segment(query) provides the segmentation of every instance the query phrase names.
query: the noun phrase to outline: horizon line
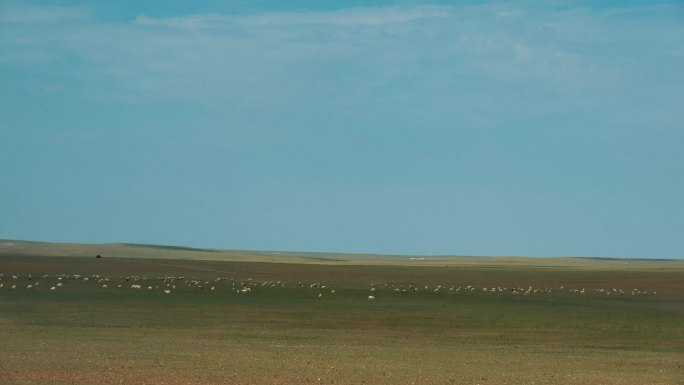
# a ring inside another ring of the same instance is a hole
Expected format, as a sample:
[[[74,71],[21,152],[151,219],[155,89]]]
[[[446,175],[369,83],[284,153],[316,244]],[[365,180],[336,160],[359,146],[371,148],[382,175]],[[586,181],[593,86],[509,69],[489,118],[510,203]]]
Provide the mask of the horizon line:
[[[593,256],[576,256],[570,255],[548,256],[504,255],[476,255],[454,254],[407,254],[364,252],[325,251],[281,250],[238,249],[222,248],[210,248],[191,246],[168,244],[145,243],[129,242],[104,242],[100,243],[78,242],[60,242],[36,240],[16,239],[10,239],[0,238],[0,250],[3,248],[1,243],[12,242],[35,243],[62,245],[88,245],[86,246],[123,245],[146,247],[171,248],[181,250],[203,252],[235,252],[252,253],[279,254],[283,253],[292,255],[307,254],[348,255],[378,256],[387,257],[400,257],[409,258],[413,257],[424,258],[501,258],[538,259],[565,259],[569,258],[578,259],[609,260],[620,261],[624,260],[637,261],[679,261],[684,260],[684,258],[659,258],[637,257],[615,257]]]

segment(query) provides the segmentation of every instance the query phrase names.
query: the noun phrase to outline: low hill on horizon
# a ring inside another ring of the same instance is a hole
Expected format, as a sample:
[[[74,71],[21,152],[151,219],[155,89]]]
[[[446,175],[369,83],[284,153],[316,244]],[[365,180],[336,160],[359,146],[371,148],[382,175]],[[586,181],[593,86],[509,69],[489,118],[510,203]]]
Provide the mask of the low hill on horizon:
[[[211,249],[177,246],[128,243],[109,243],[97,244],[63,243],[0,239],[0,256],[55,257],[67,256],[72,257],[95,257],[99,255],[104,258],[140,258],[261,262],[288,263],[404,265],[489,266],[507,265],[512,266],[585,268],[644,268],[669,268],[684,269],[684,260],[674,259],[618,258],[590,257],[555,257],[541,258],[514,256],[398,255],[359,253],[272,251]]]

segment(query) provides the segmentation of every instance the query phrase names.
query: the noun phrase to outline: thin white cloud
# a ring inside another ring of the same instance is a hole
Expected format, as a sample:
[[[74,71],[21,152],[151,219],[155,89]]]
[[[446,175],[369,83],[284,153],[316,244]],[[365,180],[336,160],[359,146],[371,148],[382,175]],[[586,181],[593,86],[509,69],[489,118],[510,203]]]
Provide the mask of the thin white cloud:
[[[349,107],[380,102],[406,109],[419,107],[458,110],[477,105],[482,109],[517,114],[530,104],[556,111],[573,105],[547,97],[555,94],[567,99],[579,94],[595,96],[597,107],[609,95],[629,87],[659,87],[650,71],[657,71],[659,77],[673,77],[670,82],[682,80],[675,69],[680,61],[682,29],[657,17],[663,9],[651,9],[640,21],[641,29],[634,29],[617,13],[582,8],[562,10],[522,7],[507,3],[481,6],[356,8],[330,12],[294,12],[248,15],[203,14],[171,18],[154,18],[142,15],[128,23],[100,23],[96,20],[71,24],[55,24],[47,28],[16,32],[9,26],[0,37],[0,63],[30,69],[48,80],[69,87],[83,87],[73,92],[94,94],[99,97],[138,101],[171,99],[258,109],[290,109],[324,100],[332,104]],[[64,65],[54,71],[41,57]],[[587,106],[591,97],[572,101]]]
[[[0,22],[5,23],[39,23],[62,22],[72,22],[78,20],[83,20],[89,18],[91,14],[90,10],[85,7],[77,7],[55,6],[40,6],[4,7],[0,7]]]
[[[247,27],[277,27],[311,25],[367,26],[375,26],[405,23],[423,19],[453,16],[450,8],[435,6],[420,6],[417,7],[354,8],[330,12],[286,12],[265,14],[236,16],[216,14],[202,14],[179,17],[159,18],[153,18],[143,14],[139,15],[135,20],[135,24],[149,26],[160,26],[191,29],[204,28],[220,28],[240,26]]]

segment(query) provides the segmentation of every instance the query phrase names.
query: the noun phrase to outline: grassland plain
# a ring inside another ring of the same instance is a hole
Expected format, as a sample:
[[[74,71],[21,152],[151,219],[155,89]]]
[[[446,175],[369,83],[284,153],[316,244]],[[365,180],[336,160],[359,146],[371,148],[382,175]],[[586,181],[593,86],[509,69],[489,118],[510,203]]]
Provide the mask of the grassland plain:
[[[75,245],[58,246],[61,255],[44,243],[35,249],[20,242],[2,241],[21,245],[0,247],[0,384],[499,384],[684,384],[684,263],[680,261],[621,261],[577,259],[455,258],[402,259],[332,254],[290,254],[258,253],[252,262],[249,252],[198,251],[194,249],[120,245],[114,258],[92,244],[79,251]],[[195,257],[176,253],[200,253]]]

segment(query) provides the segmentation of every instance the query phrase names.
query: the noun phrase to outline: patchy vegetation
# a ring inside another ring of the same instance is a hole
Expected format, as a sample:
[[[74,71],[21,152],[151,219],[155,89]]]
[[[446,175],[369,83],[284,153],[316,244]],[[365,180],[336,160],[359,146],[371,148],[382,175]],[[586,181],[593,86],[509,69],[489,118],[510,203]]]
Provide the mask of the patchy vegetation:
[[[6,253],[0,256],[0,341],[0,382],[4,384],[218,384],[363,384],[684,384],[684,274],[666,262],[654,262],[645,268],[605,268],[606,261],[582,260],[583,265],[546,261],[533,265],[464,261],[460,264],[383,264],[369,259],[366,264],[304,264],[236,261],[195,261],[179,259],[113,258],[22,256]]]

